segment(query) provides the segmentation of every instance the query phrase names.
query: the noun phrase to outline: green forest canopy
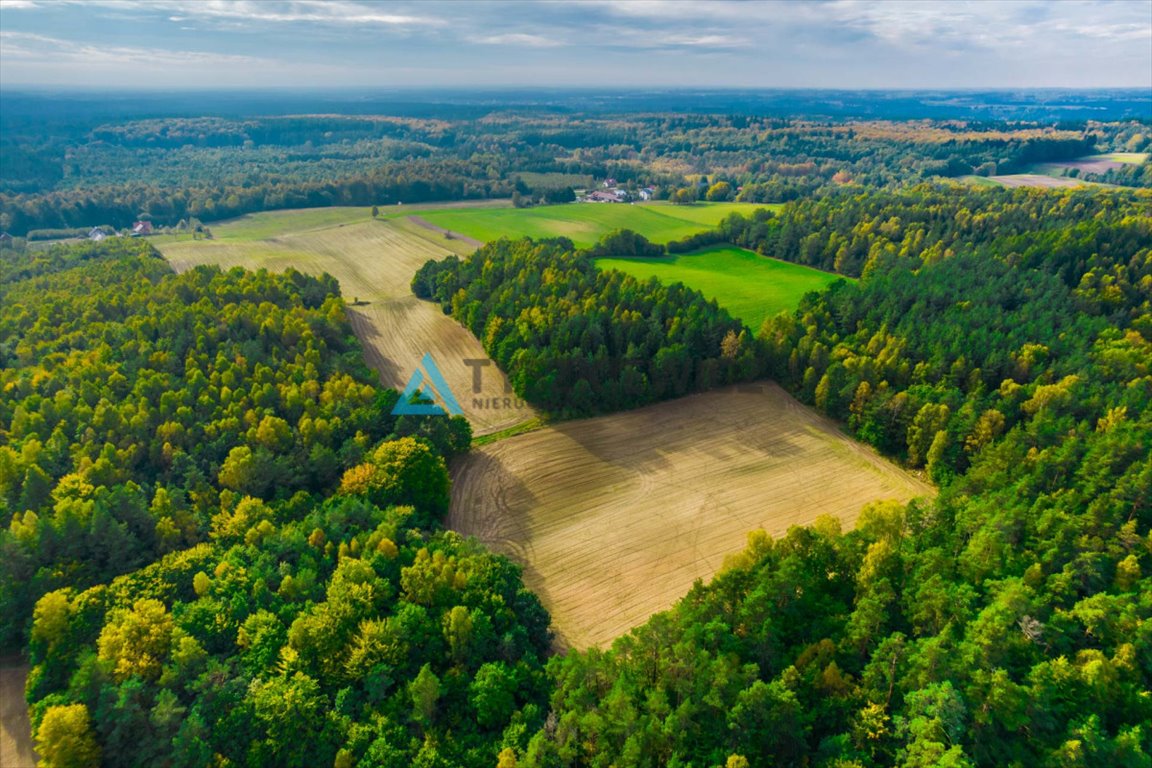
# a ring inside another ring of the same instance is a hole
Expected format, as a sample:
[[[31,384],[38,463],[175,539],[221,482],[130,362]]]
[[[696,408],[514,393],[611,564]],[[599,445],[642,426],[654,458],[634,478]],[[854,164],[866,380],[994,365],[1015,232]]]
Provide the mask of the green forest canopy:
[[[967,190],[929,185],[902,192],[842,195],[787,204],[777,217],[729,217],[712,238],[852,276],[753,333],[695,292],[600,271],[568,242],[497,241],[468,259],[426,264],[413,283],[418,294],[437,299],[474,331],[528,399],[564,414],[618,408],[768,372],[888,454],[928,471],[942,487],[936,501],[870,508],[849,534],[829,520],[774,541],[756,533],[720,576],[604,651],[570,652],[548,660],[547,617],[512,565],[438,529],[447,480],[442,458],[467,445],[464,427],[387,419],[394,396],[372,384],[331,283],[302,276],[200,269],[176,277],[143,245],[122,243],[28,255],[4,275],[0,344],[3,360],[0,465],[5,614],[29,617],[30,693],[43,756],[60,762],[101,752],[106,765],[209,764],[218,758],[253,765],[596,765],[1039,766],[1148,764],[1152,753],[1152,561],[1152,231],[1146,195]],[[332,398],[293,398],[293,392],[339,386]],[[130,562],[107,557],[108,542],[136,554]],[[267,470],[285,472],[285,487],[263,484]]]

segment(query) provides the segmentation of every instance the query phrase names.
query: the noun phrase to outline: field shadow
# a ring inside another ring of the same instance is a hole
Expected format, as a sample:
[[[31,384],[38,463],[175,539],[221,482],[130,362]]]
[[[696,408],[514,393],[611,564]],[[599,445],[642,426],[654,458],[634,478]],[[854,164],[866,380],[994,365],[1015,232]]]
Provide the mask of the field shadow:
[[[532,554],[532,530],[526,513],[538,505],[538,498],[500,456],[481,451],[473,451],[453,459],[450,468],[452,483],[450,508],[446,523],[449,528],[474,537],[504,554],[512,556],[522,565],[526,565]]]
[[[533,554],[533,530],[527,514],[539,505],[539,500],[499,456],[480,451],[473,451],[452,460],[449,469],[452,482],[450,509],[445,521],[445,527],[476,540],[492,550],[511,559],[521,567],[525,585],[535,593],[551,614],[557,603],[556,596],[549,588],[549,581],[536,566]],[[569,647],[569,641],[552,615],[550,627],[553,633],[553,652],[560,652]]]

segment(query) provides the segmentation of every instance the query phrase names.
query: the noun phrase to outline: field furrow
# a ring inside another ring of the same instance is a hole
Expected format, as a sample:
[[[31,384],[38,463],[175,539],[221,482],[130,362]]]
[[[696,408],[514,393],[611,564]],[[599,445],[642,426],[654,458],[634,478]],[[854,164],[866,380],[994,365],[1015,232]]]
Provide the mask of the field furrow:
[[[559,425],[487,445],[456,461],[449,525],[516,559],[524,565],[526,581],[549,609],[562,646],[602,646],[681,598],[696,580],[714,576],[726,556],[744,548],[747,532],[761,527],[776,536],[828,513],[850,528],[865,503],[885,499],[903,500],[933,493],[931,486],[889,463],[840,432],[836,425],[799,404],[774,384],[697,395],[627,413]]]

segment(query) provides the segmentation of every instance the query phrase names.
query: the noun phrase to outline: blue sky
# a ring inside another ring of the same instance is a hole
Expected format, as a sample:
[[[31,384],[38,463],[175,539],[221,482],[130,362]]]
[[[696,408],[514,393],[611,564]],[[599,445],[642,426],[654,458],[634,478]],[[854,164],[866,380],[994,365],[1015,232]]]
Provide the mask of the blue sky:
[[[342,87],[561,86],[919,88],[1152,87],[1152,0],[899,0],[824,0],[761,2],[734,0],[580,0],[572,2],[473,0],[386,2],[351,0],[0,0],[0,84],[123,88]]]

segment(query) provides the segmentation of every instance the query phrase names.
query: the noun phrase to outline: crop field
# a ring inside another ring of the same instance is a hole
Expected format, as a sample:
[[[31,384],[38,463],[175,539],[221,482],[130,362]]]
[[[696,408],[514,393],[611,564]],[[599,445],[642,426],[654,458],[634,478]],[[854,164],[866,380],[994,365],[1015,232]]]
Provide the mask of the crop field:
[[[808,292],[822,290],[841,276],[759,255],[749,250],[728,246],[715,246],[692,253],[658,258],[599,258],[596,263],[601,269],[617,269],[642,279],[656,277],[666,284],[678,282],[699,290],[708,298],[714,299],[734,316],[745,322],[753,331],[757,331],[766,318],[781,312],[795,309],[801,297]]]
[[[523,564],[526,582],[550,611],[560,644],[575,647],[603,646],[681,598],[696,580],[713,577],[727,556],[743,550],[748,532],[761,527],[776,537],[792,526],[812,523],[819,515],[833,515],[850,528],[867,502],[930,495],[933,488],[845,436],[833,423],[801,405],[774,384],[756,384],[687,397],[630,412],[555,425],[488,444],[455,461],[449,528],[474,537]]]
[[[17,657],[0,658],[0,768],[34,768],[38,763],[33,747],[28,711],[24,696],[25,681],[28,673],[27,665]]]
[[[1083,157],[1072,160],[1037,164],[1032,168],[1035,172],[1048,175],[1062,175],[1066,170],[1077,169],[1082,173],[1100,174],[1129,165],[1138,165],[1144,163],[1148,156],[1144,153],[1122,152],[1114,152]]]
[[[230,242],[247,242],[271,238],[288,233],[297,234],[312,230],[329,228],[350,224],[371,221],[371,209],[366,207],[337,207],[312,208],[270,211],[248,214],[237,218],[209,224],[215,240]],[[378,208],[380,220],[401,219],[415,213],[437,210],[447,210],[463,207],[471,208],[506,207],[510,205],[509,200],[484,200],[388,206]],[[176,235],[159,235],[149,239],[158,245],[179,242],[189,242],[193,237],[189,234]]]
[[[368,363],[378,371],[384,384],[401,390],[426,352],[432,355],[477,435],[500,431],[536,416],[527,405],[505,408],[506,379],[493,365],[483,369],[481,391],[473,393],[473,368],[462,361],[487,357],[479,341],[434,304],[417,299],[410,291],[411,276],[427,259],[443,259],[450,251],[436,241],[437,237],[402,219],[373,221],[357,208],[359,217],[331,225],[320,210],[260,215],[213,227],[214,240],[158,238],[156,244],[177,271],[203,264],[280,271],[290,267],[312,274],[329,273],[339,280],[351,323],[363,345]]]
[[[991,181],[1008,188],[1023,187],[1054,188],[1066,188],[1086,186],[1105,186],[1070,177],[1052,176],[1039,173],[1002,175],[986,177]]]
[[[602,203],[571,203],[522,209],[506,208],[439,210],[421,214],[422,218],[435,225],[480,241],[486,242],[505,237],[568,237],[579,247],[591,246],[611,230],[626,228],[638,232],[654,242],[668,242],[715,227],[724,218],[732,212],[747,214],[758,208],[771,208],[779,206],[735,203],[698,203],[687,207],[661,203],[629,204]]]

